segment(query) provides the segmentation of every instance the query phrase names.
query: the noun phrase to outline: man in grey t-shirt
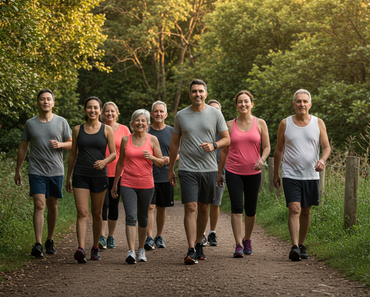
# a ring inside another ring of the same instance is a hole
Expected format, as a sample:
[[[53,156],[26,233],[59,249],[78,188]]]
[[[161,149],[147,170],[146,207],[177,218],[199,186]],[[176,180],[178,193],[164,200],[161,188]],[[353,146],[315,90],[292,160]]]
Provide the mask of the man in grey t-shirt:
[[[175,161],[181,144],[178,173],[180,181],[182,201],[185,211],[184,224],[189,247],[187,255],[184,260],[184,264],[193,264],[198,263],[198,260],[206,260],[201,243],[208,219],[208,206],[213,200],[218,169],[216,149],[219,149],[229,145],[230,141],[228,130],[223,115],[216,109],[207,105],[205,101],[207,97],[207,87],[203,80],[196,79],[191,82],[189,96],[191,100],[192,104],[188,107],[178,112],[175,119],[174,131],[170,147],[170,159],[168,179],[172,185],[176,185],[176,176],[174,170]],[[217,134],[222,138],[217,141]],[[198,217],[195,217],[198,209]]]
[[[62,198],[62,188],[64,175],[63,156],[63,149],[67,150],[71,149],[72,141],[72,132],[66,120],[52,113],[52,109],[55,103],[52,91],[48,89],[43,89],[38,93],[37,100],[37,105],[39,109],[39,114],[26,122],[18,152],[17,159],[16,171],[14,179],[17,186],[21,186],[21,176],[20,171],[28,150],[29,143],[31,145],[29,159],[29,170],[30,194],[33,198],[34,204],[34,210],[33,219],[36,242],[32,249],[31,255],[38,257],[43,257],[42,233],[44,222],[45,198],[48,209],[47,221],[48,223],[48,234],[45,246],[47,254],[55,254],[53,238],[58,212],[57,207],[59,198]]]

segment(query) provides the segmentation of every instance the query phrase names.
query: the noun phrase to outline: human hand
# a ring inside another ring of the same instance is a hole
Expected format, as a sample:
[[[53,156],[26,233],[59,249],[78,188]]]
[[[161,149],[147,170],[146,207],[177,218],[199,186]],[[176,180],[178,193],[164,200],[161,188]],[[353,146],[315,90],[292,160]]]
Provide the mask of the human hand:
[[[56,140],[49,140],[49,142],[51,145],[53,149],[57,149],[62,148],[61,144]]]
[[[106,164],[107,163],[103,160],[97,160],[94,164],[94,168],[100,170],[104,168]]]
[[[223,174],[219,175],[218,174],[217,181],[218,186],[222,188],[224,184],[224,180],[222,175]]]
[[[264,161],[261,157],[256,163],[254,167],[255,172],[256,171],[260,171],[263,167],[264,163]]]
[[[69,180],[67,179],[65,186],[66,190],[68,193],[72,193],[73,191],[71,184],[70,178]]]
[[[164,160],[164,165],[168,165],[170,161],[170,158],[168,156],[164,156],[162,159]]]
[[[117,191],[117,185],[115,185],[113,184],[111,191],[111,195],[115,200],[118,196]]]
[[[325,165],[325,162],[321,159],[317,161],[314,167],[314,168],[316,172],[320,172],[324,169]]]
[[[148,152],[150,151],[144,150],[143,149],[143,154],[144,158],[151,160],[152,160],[153,156]]]
[[[15,184],[18,186],[19,186],[23,183],[21,181],[21,177],[20,173],[16,173],[14,177]]]
[[[281,181],[279,175],[277,175],[275,176],[274,174],[273,183],[275,187],[275,188],[280,189],[281,185]]]
[[[204,151],[204,152],[208,152],[206,153],[214,151],[214,147],[213,143],[201,143],[200,146]]]
[[[174,186],[176,185],[176,175],[174,171],[170,172],[169,171],[168,179],[171,185]]]

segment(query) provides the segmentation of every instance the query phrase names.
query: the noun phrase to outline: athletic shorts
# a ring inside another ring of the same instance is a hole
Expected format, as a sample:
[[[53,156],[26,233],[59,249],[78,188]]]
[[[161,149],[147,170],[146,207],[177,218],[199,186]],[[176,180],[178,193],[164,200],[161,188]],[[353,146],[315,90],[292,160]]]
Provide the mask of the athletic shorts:
[[[168,182],[166,183],[155,183],[155,185],[153,197],[151,203],[157,206],[162,207],[169,207],[174,206],[174,189],[172,185]]]
[[[63,197],[62,189],[63,185],[64,176],[58,176],[48,177],[31,174],[29,174],[30,194],[31,197],[35,194],[44,194],[46,198],[50,197],[61,198]]]
[[[223,194],[225,187],[225,182],[222,187],[219,187],[219,186],[216,182],[215,195],[213,199],[212,204],[216,206],[220,206],[221,204]]]
[[[198,202],[206,204],[212,203],[215,195],[215,185],[217,181],[218,172],[194,172],[179,170],[178,174],[180,182],[182,203],[184,204],[190,202]]]
[[[312,205],[319,205],[319,180],[298,180],[287,178],[283,178],[283,187],[286,201],[286,205],[291,202],[301,202],[301,208],[305,208]]]
[[[75,188],[81,188],[90,190],[90,192],[95,193],[100,193],[109,188],[109,184],[108,177],[89,177],[85,176],[77,175],[74,174],[72,178],[72,186]]]

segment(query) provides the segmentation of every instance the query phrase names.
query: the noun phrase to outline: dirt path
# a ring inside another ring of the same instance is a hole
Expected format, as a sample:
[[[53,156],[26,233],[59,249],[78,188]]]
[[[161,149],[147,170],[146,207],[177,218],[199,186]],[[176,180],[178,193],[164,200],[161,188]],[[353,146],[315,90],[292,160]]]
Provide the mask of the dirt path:
[[[220,247],[205,247],[206,260],[191,266],[183,265],[183,258],[187,251],[186,239],[183,224],[183,206],[177,201],[174,208],[168,208],[164,238],[167,248],[154,250],[147,253],[148,262],[129,265],[125,263],[127,245],[124,230],[124,218],[122,204],[118,226],[115,237],[117,248],[101,252],[102,261],[90,261],[86,264],[77,264],[73,257],[77,244],[75,233],[67,235],[63,242],[57,245],[57,254],[28,264],[30,268],[2,275],[6,280],[0,284],[0,296],[119,296],[179,296],[183,295],[198,296],[210,295],[223,296],[273,296],[277,295],[302,296],[369,296],[365,287],[359,283],[340,278],[335,271],[313,258],[299,262],[292,262],[288,260],[289,245],[279,239],[265,235],[262,229],[257,226],[252,237],[254,255],[238,259],[232,258],[234,241],[231,230],[229,214],[221,213],[217,233]],[[92,242],[91,223],[88,223],[87,246]]]

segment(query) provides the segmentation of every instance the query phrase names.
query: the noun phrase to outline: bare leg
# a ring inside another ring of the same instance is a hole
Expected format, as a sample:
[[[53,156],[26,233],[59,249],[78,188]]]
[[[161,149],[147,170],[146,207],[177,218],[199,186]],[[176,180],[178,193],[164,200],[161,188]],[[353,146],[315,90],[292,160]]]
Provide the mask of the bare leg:
[[[157,228],[157,236],[162,236],[163,231],[166,219],[166,207],[158,207],[157,205],[157,214],[156,218]]]
[[[242,242],[242,224],[243,226],[242,218],[242,214],[236,213],[232,213],[231,216],[231,223],[234,236],[235,240],[235,242],[238,246],[239,243],[241,246]]]
[[[135,251],[135,247],[136,233],[136,226],[130,226],[126,225],[126,235],[127,241],[129,248],[129,250],[131,250]]]
[[[109,220],[108,218],[108,236],[114,237],[114,233],[117,225],[117,220],[113,221],[115,220]]]
[[[52,197],[51,196],[47,199],[46,200],[46,204],[48,209],[47,218],[48,230],[48,234],[47,239],[51,239],[52,240],[56,225],[58,214],[58,198]]]
[[[211,204],[210,205],[210,216],[209,214],[210,220],[210,230],[211,230],[215,231],[217,226],[219,215],[219,206],[218,206]]]
[[[189,202],[184,204],[185,215],[184,218],[184,225],[188,243],[189,248],[194,248],[195,239],[196,235],[196,220],[197,202]]]
[[[154,204],[150,204],[148,215],[148,219],[147,234],[148,237],[152,237],[153,239],[153,235],[154,217],[155,209],[156,205]]]
[[[304,244],[309,228],[310,224],[310,220],[311,206],[307,206],[309,207],[303,208],[301,210],[300,221],[299,240],[299,244],[305,245]]]
[[[206,204],[198,202],[198,207],[197,224],[196,243],[201,243],[203,236],[204,233],[207,226],[208,220],[208,205],[210,204]]]
[[[104,236],[105,238],[107,223],[107,221],[103,220],[102,223],[101,236]]]
[[[298,238],[300,227],[300,222],[301,206],[299,202],[290,202],[289,204],[288,202],[289,213],[288,226],[292,243],[293,246],[296,245],[298,246]]]
[[[247,240],[251,238],[252,233],[255,223],[256,219],[256,215],[255,215],[252,217],[245,216],[245,236],[245,240]]]
[[[138,231],[139,243],[139,248],[144,248],[144,244],[146,239],[147,229],[147,228],[138,227]]]
[[[106,191],[105,189],[105,191],[97,193],[90,193],[91,195],[91,211],[93,222],[93,245],[94,247],[98,247],[99,239],[101,233],[102,227],[102,209],[105,197]]]
[[[75,203],[77,211],[77,217],[76,228],[78,243],[79,247],[80,247],[84,249],[85,247],[86,233],[86,223],[89,213],[89,202],[90,190],[86,189],[78,188],[73,188]],[[99,230],[99,234],[100,232],[102,230]]]
[[[42,233],[44,225],[44,220],[45,200],[45,195],[43,194],[35,194],[33,195],[34,207],[33,220],[34,230],[36,242],[41,243],[42,239]]]

